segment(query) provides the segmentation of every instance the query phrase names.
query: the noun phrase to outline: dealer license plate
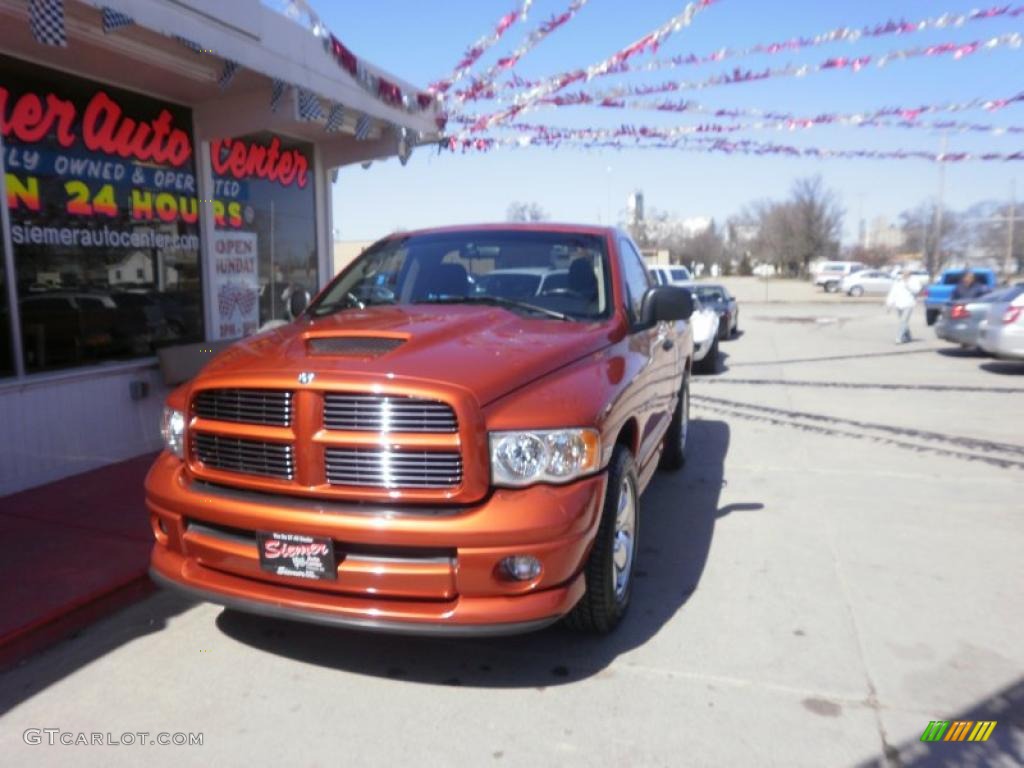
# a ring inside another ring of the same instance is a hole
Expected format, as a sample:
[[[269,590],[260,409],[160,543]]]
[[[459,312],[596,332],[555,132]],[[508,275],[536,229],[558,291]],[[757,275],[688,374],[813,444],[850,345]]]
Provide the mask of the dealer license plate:
[[[332,539],[297,534],[268,532],[257,532],[257,540],[261,569],[279,576],[287,576],[312,580],[331,580],[336,578],[336,566]]]

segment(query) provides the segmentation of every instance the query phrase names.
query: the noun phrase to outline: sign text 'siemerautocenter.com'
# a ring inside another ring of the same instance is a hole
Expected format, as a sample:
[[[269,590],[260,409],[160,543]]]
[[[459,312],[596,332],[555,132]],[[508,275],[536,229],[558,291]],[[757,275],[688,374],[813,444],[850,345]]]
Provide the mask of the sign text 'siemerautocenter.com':
[[[27,745],[100,746],[202,746],[204,742],[204,733],[164,732],[124,732],[119,734],[95,732],[81,732],[67,731],[57,728],[29,728],[24,731],[23,740]]]

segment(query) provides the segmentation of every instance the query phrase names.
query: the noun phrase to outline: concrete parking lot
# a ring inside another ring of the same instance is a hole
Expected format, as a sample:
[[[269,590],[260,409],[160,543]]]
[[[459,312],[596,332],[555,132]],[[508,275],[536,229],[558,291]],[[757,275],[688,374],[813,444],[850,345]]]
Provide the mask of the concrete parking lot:
[[[752,281],[738,281],[742,335],[724,344],[722,371],[694,382],[691,454],[685,471],[657,478],[644,497],[637,589],[627,621],[610,637],[594,639],[556,628],[521,638],[463,641],[377,636],[251,617],[159,592],[0,676],[0,752],[6,765],[379,765],[773,765],[842,766],[1019,765],[1024,763],[1024,519],[1024,364],[1001,363],[949,348],[914,318],[915,343],[894,345],[895,320],[881,309],[881,300],[852,300],[815,293],[803,284],[769,290]],[[69,732],[203,732],[203,746],[36,746],[23,743],[28,728],[57,728]],[[998,721],[987,743],[921,743],[918,738],[931,720]]]

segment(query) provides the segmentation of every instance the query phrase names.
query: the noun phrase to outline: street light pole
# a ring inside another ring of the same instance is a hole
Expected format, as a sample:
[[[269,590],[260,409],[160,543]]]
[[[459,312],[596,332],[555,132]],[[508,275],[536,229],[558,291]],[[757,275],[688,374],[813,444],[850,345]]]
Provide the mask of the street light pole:
[[[1016,265],[1014,257],[1015,203],[1015,180],[1011,182],[1011,190],[1008,221],[1007,247],[1006,256],[1004,267],[1004,279],[1008,277],[1016,272]]]
[[[943,134],[942,149],[939,159],[939,182],[935,220],[935,237],[934,256],[931,264],[926,265],[930,274],[938,271],[941,259],[942,233],[945,181],[945,159],[948,142],[948,134]]]

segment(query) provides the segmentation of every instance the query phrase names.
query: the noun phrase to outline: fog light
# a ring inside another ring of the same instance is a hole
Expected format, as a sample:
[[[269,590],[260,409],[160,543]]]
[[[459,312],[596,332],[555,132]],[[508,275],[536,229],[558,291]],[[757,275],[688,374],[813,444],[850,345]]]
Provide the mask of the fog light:
[[[532,556],[524,555],[507,557],[503,559],[500,564],[501,572],[510,578],[519,581],[529,581],[534,579],[540,575],[542,568],[540,561]]]

